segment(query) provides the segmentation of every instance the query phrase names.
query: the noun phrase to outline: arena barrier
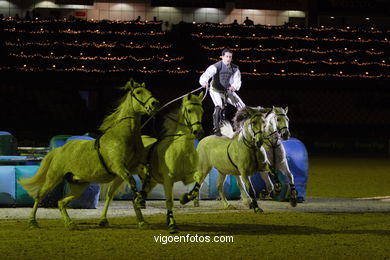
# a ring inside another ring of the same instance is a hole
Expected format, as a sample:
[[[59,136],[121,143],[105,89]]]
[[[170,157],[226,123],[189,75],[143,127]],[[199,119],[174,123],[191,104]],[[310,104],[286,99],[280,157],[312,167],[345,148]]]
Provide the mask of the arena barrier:
[[[33,198],[30,197],[20,184],[18,184],[18,180],[22,178],[29,178],[35,175],[39,167],[40,161],[35,160],[31,161],[28,156],[0,156],[0,169],[0,206],[32,206],[34,202]],[[72,201],[69,207],[78,208],[97,208],[100,190],[100,186],[95,183],[91,183],[80,197]],[[42,207],[57,207],[57,203],[69,189],[68,183],[65,180],[46,196],[42,203]],[[59,135],[52,138],[50,142],[50,150],[63,145],[67,142],[77,139],[89,140],[93,140],[93,138],[86,136]]]
[[[15,137],[10,133],[6,131],[0,131],[0,155],[16,155],[17,153],[17,141]]]
[[[289,167],[294,177],[295,186],[298,193],[298,201],[303,202],[306,196],[306,186],[308,178],[308,155],[307,150],[305,146],[301,141],[296,138],[290,138],[289,140],[281,142],[286,150],[286,155]],[[278,177],[281,182],[282,186],[281,192],[277,195],[271,194],[274,200],[281,201],[286,201],[289,193],[289,185],[287,177],[282,174],[281,172],[277,172]],[[265,184],[258,173],[251,177],[252,184],[255,190],[256,194],[259,194],[261,190],[265,189]]]

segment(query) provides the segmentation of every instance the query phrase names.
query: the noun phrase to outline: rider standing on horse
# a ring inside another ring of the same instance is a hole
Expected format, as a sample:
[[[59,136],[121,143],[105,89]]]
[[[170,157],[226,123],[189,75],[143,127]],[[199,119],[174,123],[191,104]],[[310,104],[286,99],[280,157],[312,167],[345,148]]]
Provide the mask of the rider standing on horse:
[[[231,104],[238,109],[246,106],[245,105],[236,92],[241,88],[241,74],[237,65],[231,63],[233,54],[232,50],[225,48],[222,52],[222,56],[220,61],[209,66],[204,73],[200,76],[199,83],[206,88],[209,86],[209,80],[211,79],[210,95],[215,106],[213,116],[214,135],[221,136],[220,128],[222,120],[225,120],[225,110],[227,103]]]

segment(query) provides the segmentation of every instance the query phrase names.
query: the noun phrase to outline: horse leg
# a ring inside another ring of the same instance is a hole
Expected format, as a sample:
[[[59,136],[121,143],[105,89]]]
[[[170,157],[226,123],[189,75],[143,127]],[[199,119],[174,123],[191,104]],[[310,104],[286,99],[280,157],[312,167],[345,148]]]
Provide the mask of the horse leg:
[[[283,159],[279,164],[279,166],[278,168],[282,171],[284,175],[286,175],[289,181],[290,191],[289,200],[290,204],[292,207],[296,207],[297,205],[297,198],[298,194],[295,187],[294,178],[288,166],[287,160]]]
[[[29,227],[32,228],[39,228],[38,224],[36,220],[36,213],[40,204],[46,195],[59,184],[62,180],[62,178],[57,177],[57,180],[50,180],[47,176],[45,182],[39,191],[36,198],[35,197],[34,203],[29,219]]]
[[[250,207],[251,201],[251,200],[246,191],[242,183],[241,176],[239,176],[235,175],[236,180],[239,188],[242,201],[245,206]]]
[[[70,193],[65,197],[62,200],[58,201],[58,206],[61,213],[63,217],[65,226],[69,229],[72,230],[77,229],[77,227],[75,223],[71,220],[66,210],[66,206],[74,199],[80,196],[90,183],[70,183]]]
[[[255,213],[260,213],[264,211],[259,207],[257,203],[255,193],[252,184],[247,175],[242,175],[242,179],[245,185],[250,197],[251,197],[252,201],[251,200],[250,208],[253,208]]]
[[[227,175],[226,175],[219,173],[217,181],[217,188],[219,195],[220,198],[222,203],[223,203],[224,209],[236,209],[235,207],[228,203],[228,202],[224,193],[224,183],[226,179]]]
[[[141,229],[145,229],[149,227],[147,223],[144,219],[141,210],[141,208],[145,208],[145,201],[140,192],[138,192],[136,186],[136,182],[133,176],[129,175],[125,180],[128,184],[132,192],[133,202],[133,206],[136,216],[138,223],[138,227]]]
[[[191,191],[182,195],[180,199],[180,203],[183,205],[197,198],[198,197],[200,188],[206,176],[202,172],[208,173],[211,169],[211,167],[210,167],[204,171],[200,172],[200,171],[195,172],[194,177],[193,177],[196,183]]]
[[[197,182],[196,182],[193,188],[190,192],[186,193],[183,194],[180,199],[180,203],[183,205],[184,205],[193,200],[197,199],[199,192],[201,184]]]
[[[174,204],[173,195],[173,182],[168,176],[164,176],[164,187],[165,197],[167,212],[167,224],[169,233],[172,234],[178,233],[178,229],[176,225],[176,222],[173,216],[173,208]]]
[[[264,198],[268,197],[273,190],[274,189],[274,185],[273,185],[271,180],[270,179],[269,172],[267,171],[262,171],[261,170],[260,175],[266,186],[266,189],[261,191],[259,195],[260,196]]]
[[[123,183],[123,179],[119,177],[116,177],[109,185],[108,190],[106,196],[104,207],[100,218],[99,225],[99,226],[103,227],[107,227],[109,224],[107,217],[107,212],[110,204],[114,196],[115,192],[119,186]]]

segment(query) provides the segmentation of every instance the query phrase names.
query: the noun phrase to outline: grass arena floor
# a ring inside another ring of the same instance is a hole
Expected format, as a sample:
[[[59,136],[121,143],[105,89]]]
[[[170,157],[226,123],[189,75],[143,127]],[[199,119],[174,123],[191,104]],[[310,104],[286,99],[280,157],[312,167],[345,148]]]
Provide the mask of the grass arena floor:
[[[143,211],[146,219],[152,226],[147,230],[138,230],[131,204],[125,201],[115,201],[109,211],[110,226],[102,229],[97,225],[102,203],[97,210],[83,210],[69,209],[69,214],[81,228],[77,231],[69,231],[65,229],[58,209],[39,209],[37,217],[41,228],[34,230],[27,229],[27,218],[30,208],[0,208],[0,259],[228,259],[390,259],[390,158],[363,158],[320,156],[312,156],[309,162],[309,178],[306,201],[293,209],[287,202],[259,201],[265,212],[257,215],[247,209],[238,201],[231,202],[238,210],[223,210],[219,201],[201,201],[200,208],[195,208],[191,205],[182,206],[175,200],[175,217],[180,230],[176,242],[171,242],[175,237],[166,231],[164,201],[147,201],[147,209]],[[223,242],[212,242],[215,238],[230,240]]]

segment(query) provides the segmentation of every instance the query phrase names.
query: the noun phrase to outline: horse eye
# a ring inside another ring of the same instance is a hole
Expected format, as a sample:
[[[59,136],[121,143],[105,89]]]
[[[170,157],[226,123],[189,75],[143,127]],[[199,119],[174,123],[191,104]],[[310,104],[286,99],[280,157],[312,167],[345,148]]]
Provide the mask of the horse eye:
[[[141,94],[141,91],[139,90],[135,92],[137,93],[135,94]]]
[[[188,113],[191,113],[191,110],[189,108]]]

